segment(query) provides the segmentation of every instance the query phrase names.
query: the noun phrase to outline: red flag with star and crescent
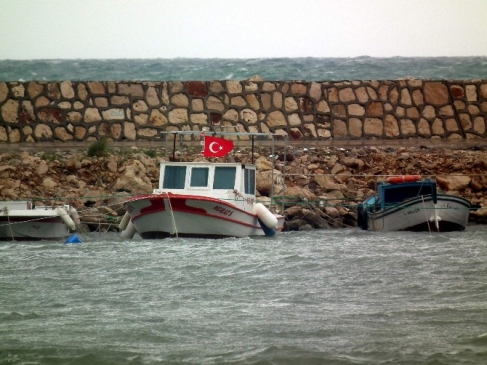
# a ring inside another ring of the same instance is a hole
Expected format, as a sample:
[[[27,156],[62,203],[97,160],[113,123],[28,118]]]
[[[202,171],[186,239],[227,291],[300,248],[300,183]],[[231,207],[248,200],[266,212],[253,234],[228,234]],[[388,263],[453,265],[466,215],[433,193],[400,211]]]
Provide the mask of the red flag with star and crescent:
[[[223,157],[233,150],[234,144],[232,140],[228,140],[221,138],[208,136],[204,136],[204,142],[203,157]]]

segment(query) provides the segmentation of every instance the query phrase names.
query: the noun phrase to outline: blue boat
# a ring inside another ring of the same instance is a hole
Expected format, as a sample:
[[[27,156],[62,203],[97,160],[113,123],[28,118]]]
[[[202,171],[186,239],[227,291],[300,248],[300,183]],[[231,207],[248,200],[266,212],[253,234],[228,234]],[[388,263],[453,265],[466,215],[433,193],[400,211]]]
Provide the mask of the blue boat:
[[[358,226],[364,230],[375,231],[429,231],[441,232],[462,231],[466,229],[471,208],[471,202],[464,198],[439,192],[436,181],[430,178],[423,178],[417,175],[394,176],[383,182],[379,182],[375,194],[367,198],[358,208]]]

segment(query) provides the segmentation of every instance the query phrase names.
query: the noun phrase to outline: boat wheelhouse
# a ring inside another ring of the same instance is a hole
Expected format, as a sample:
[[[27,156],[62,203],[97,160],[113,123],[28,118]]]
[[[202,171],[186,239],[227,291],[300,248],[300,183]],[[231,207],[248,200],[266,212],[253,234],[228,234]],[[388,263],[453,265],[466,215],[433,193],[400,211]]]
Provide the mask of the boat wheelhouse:
[[[436,231],[443,232],[464,230],[467,224],[471,206],[469,201],[461,197],[438,192],[436,180],[428,178],[424,179],[417,175],[407,175],[403,177],[393,177],[384,182],[378,183],[376,194],[368,198],[359,206],[358,215],[358,226],[365,230],[378,231]]]

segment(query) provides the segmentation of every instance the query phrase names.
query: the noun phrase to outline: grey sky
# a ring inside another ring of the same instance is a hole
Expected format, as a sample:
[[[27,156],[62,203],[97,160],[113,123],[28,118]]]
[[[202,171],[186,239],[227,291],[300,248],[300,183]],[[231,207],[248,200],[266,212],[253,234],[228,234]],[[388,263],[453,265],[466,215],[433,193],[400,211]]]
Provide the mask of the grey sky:
[[[0,0],[0,59],[107,58],[167,58],[184,57],[217,58],[306,57],[352,57],[365,55],[381,57],[402,56],[487,56],[487,0],[249,0],[11,0]]]

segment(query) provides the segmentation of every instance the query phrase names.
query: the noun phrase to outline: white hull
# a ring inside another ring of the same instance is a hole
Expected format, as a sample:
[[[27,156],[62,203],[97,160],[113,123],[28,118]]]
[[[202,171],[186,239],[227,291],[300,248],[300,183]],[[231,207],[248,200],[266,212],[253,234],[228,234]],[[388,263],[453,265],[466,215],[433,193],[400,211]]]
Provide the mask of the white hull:
[[[0,240],[31,240],[54,239],[64,238],[70,235],[70,229],[59,215],[50,217],[21,214],[9,216],[9,218],[2,216],[0,220]]]
[[[41,207],[33,208],[30,202],[20,201],[14,201],[10,202],[1,202],[0,207],[0,240],[41,240],[67,238],[70,234],[70,229],[76,228],[72,216],[72,211],[68,215],[66,208],[70,211],[69,207],[59,207],[55,208],[49,207]]]
[[[430,196],[418,197],[393,206],[377,212],[369,212],[367,215],[368,230],[375,231],[400,231],[404,230],[415,231],[437,231],[441,232],[452,231],[460,231],[464,230],[467,224],[470,210],[470,201],[459,197],[442,194],[438,194],[436,204],[434,204]]]
[[[143,238],[163,238],[172,236],[209,237],[235,237],[262,236],[266,234],[260,225],[257,215],[253,213],[249,205],[249,211],[240,208],[228,201],[208,197],[177,194],[154,194],[130,199],[126,204],[127,211],[130,215],[137,232]],[[278,216],[278,226],[276,230],[281,230],[284,220],[284,216]]]

